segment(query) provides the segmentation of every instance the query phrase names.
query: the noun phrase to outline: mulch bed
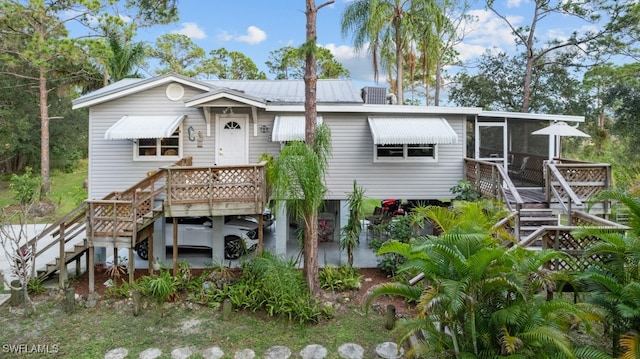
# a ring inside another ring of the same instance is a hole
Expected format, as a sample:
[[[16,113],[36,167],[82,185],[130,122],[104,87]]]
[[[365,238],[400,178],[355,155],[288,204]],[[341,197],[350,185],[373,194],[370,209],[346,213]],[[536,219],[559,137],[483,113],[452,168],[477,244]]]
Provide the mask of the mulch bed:
[[[360,305],[364,305],[371,289],[375,286],[392,281],[385,273],[378,268],[360,268],[359,272],[363,277],[362,285],[360,289],[347,292],[340,294],[349,298],[351,302]],[[373,301],[372,305],[382,310],[386,309],[387,305],[393,305],[396,309],[397,315],[411,315],[414,311],[414,307],[405,302],[403,298],[383,296],[377,298]],[[111,279],[118,284],[128,280],[128,274],[117,278],[111,278],[105,269],[101,271],[95,270],[95,290],[102,298],[107,288],[104,283]],[[74,286],[76,294],[82,295],[85,299],[89,292],[88,280],[88,273],[86,272],[75,280]],[[137,279],[148,274],[147,269],[137,269],[133,277]],[[197,277],[202,273],[203,269],[191,269],[192,276]],[[328,297],[335,296],[337,293],[324,292],[323,296]],[[239,269],[235,269],[239,273]]]

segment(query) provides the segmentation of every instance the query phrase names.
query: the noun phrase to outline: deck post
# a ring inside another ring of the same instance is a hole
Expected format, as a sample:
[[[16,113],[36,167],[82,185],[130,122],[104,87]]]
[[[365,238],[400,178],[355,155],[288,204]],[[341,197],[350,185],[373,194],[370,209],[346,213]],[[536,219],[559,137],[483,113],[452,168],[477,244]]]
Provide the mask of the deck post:
[[[131,285],[134,281],[135,277],[135,265],[134,250],[132,246],[131,245],[128,249],[128,255],[129,261],[128,265],[129,277],[129,282]]]
[[[93,295],[95,288],[95,281],[94,260],[94,248],[92,244],[88,249],[88,264],[89,286],[89,293]]]
[[[173,275],[176,276],[178,272],[178,263],[177,259],[178,255],[178,221],[177,217],[172,217],[173,223],[173,251],[172,255],[173,263]]]
[[[65,225],[63,222],[60,226],[59,235],[59,288],[64,288],[67,280],[67,271],[65,253]]]
[[[152,234],[147,238],[148,248],[148,268],[149,274],[153,274],[153,270],[155,259],[153,256],[153,231]]]
[[[263,215],[261,214],[259,215],[258,216],[258,241],[257,250],[256,252],[259,256],[262,252],[263,250],[263,220]]]

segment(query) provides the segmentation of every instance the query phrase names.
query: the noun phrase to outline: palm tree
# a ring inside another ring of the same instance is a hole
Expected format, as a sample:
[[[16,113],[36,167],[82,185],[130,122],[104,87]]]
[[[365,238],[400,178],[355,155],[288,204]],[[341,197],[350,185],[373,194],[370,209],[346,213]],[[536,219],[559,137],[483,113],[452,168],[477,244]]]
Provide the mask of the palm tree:
[[[109,53],[105,67],[104,78],[104,85],[115,82],[125,78],[140,78],[136,68],[142,65],[145,59],[145,48],[142,42],[134,43],[126,43],[121,41],[120,37],[115,34],[110,34],[107,39],[108,51]]]
[[[568,337],[569,318],[577,318],[588,325],[594,317],[590,307],[574,304],[563,299],[547,300],[541,289],[548,289],[549,284],[558,280],[560,273],[544,270],[544,264],[555,259],[570,260],[564,254],[551,250],[533,252],[517,247],[510,249],[500,246],[489,225],[490,211],[477,212],[478,204],[466,204],[457,209],[449,209],[455,216],[444,216],[443,212],[433,211],[446,219],[439,220],[442,235],[421,237],[409,243],[391,241],[384,244],[377,254],[396,253],[408,258],[398,271],[412,274],[423,273],[427,282],[423,287],[399,283],[390,283],[377,288],[368,299],[368,304],[377,296],[390,294],[402,296],[417,303],[418,316],[398,323],[400,341],[404,341],[420,330],[428,344],[422,347],[428,354],[437,351],[454,358],[509,356],[527,358],[574,357],[578,351],[584,357],[601,355],[591,349],[574,349]]]
[[[586,284],[588,294],[586,300],[599,306],[606,311],[606,320],[612,331],[612,344],[615,356],[624,352],[623,357],[637,357],[640,352],[640,346],[632,344],[640,340],[639,333],[630,331],[640,329],[640,196],[623,191],[615,189],[601,192],[594,201],[611,200],[616,201],[624,205],[629,210],[629,222],[630,230],[623,232],[615,232],[605,229],[584,227],[571,233],[575,238],[591,237],[600,239],[587,248],[583,255],[584,259],[592,265],[577,277]]]
[[[288,210],[295,218],[304,220],[304,264],[305,278],[310,289],[314,295],[319,287],[317,273],[317,258],[309,258],[308,246],[317,246],[317,229],[314,237],[312,231],[317,228],[317,212],[323,202],[327,190],[324,180],[327,167],[327,162],[331,146],[329,129],[325,123],[317,127],[315,146],[311,146],[301,141],[294,141],[287,144],[274,161],[269,171],[269,180],[273,198],[278,206],[278,202],[286,204]]]
[[[411,1],[397,0],[355,0],[347,5],[343,14],[341,24],[343,37],[352,31],[354,44],[356,50],[361,50],[367,47],[372,59],[375,80],[378,80],[378,60],[382,61],[384,66],[389,58],[389,55],[394,51],[395,68],[396,72],[395,88],[399,103],[403,103],[403,70],[405,53],[420,28],[424,28],[425,19],[431,19],[432,15],[441,11],[434,0],[415,0]],[[393,66],[388,66],[389,72]]]

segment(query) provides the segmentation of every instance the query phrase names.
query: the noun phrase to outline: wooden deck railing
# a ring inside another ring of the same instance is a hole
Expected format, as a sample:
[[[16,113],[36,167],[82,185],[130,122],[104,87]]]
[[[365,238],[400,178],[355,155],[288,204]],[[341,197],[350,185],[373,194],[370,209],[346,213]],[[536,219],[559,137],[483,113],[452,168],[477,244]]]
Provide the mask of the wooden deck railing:
[[[583,258],[584,251],[593,243],[600,240],[598,237],[593,236],[577,237],[573,235],[574,231],[584,227],[590,227],[605,230],[609,232],[624,232],[631,228],[587,213],[582,211],[574,211],[572,217],[572,221],[570,226],[545,226],[540,228],[522,240],[517,245],[524,248],[528,248],[534,243],[541,240],[542,244],[542,249],[552,249],[560,251],[569,255],[572,257],[572,261],[566,261],[557,259],[547,264],[551,270],[563,270],[580,271],[585,269],[594,261],[599,261],[603,259],[596,256],[588,258]]]
[[[167,172],[166,188],[165,213],[171,217],[198,216],[211,216],[241,214],[259,214],[263,213],[266,200],[265,163],[244,165],[203,167],[193,166],[174,166],[162,168]]]
[[[519,211],[524,202],[513,183],[504,169],[501,165],[491,162],[481,161],[468,158],[465,158],[465,177],[482,195],[490,198],[494,198],[499,201],[504,202],[511,211]]]
[[[547,201],[551,207],[558,206],[558,205],[570,213],[572,208],[581,210],[591,197],[610,187],[612,182],[611,165],[603,163],[591,163],[562,159],[547,164],[547,168],[545,182],[545,193]],[[604,214],[608,214],[610,210],[610,205],[608,201],[604,201],[591,205],[592,213]]]

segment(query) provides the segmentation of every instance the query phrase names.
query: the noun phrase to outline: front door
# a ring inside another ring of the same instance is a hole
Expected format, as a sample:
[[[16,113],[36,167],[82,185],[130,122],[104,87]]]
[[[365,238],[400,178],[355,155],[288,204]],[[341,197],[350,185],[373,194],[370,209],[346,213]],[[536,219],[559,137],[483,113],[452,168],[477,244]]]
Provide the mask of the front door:
[[[249,123],[248,119],[248,115],[227,115],[223,114],[217,118],[216,139],[216,165],[227,165],[248,164],[248,127]]]

